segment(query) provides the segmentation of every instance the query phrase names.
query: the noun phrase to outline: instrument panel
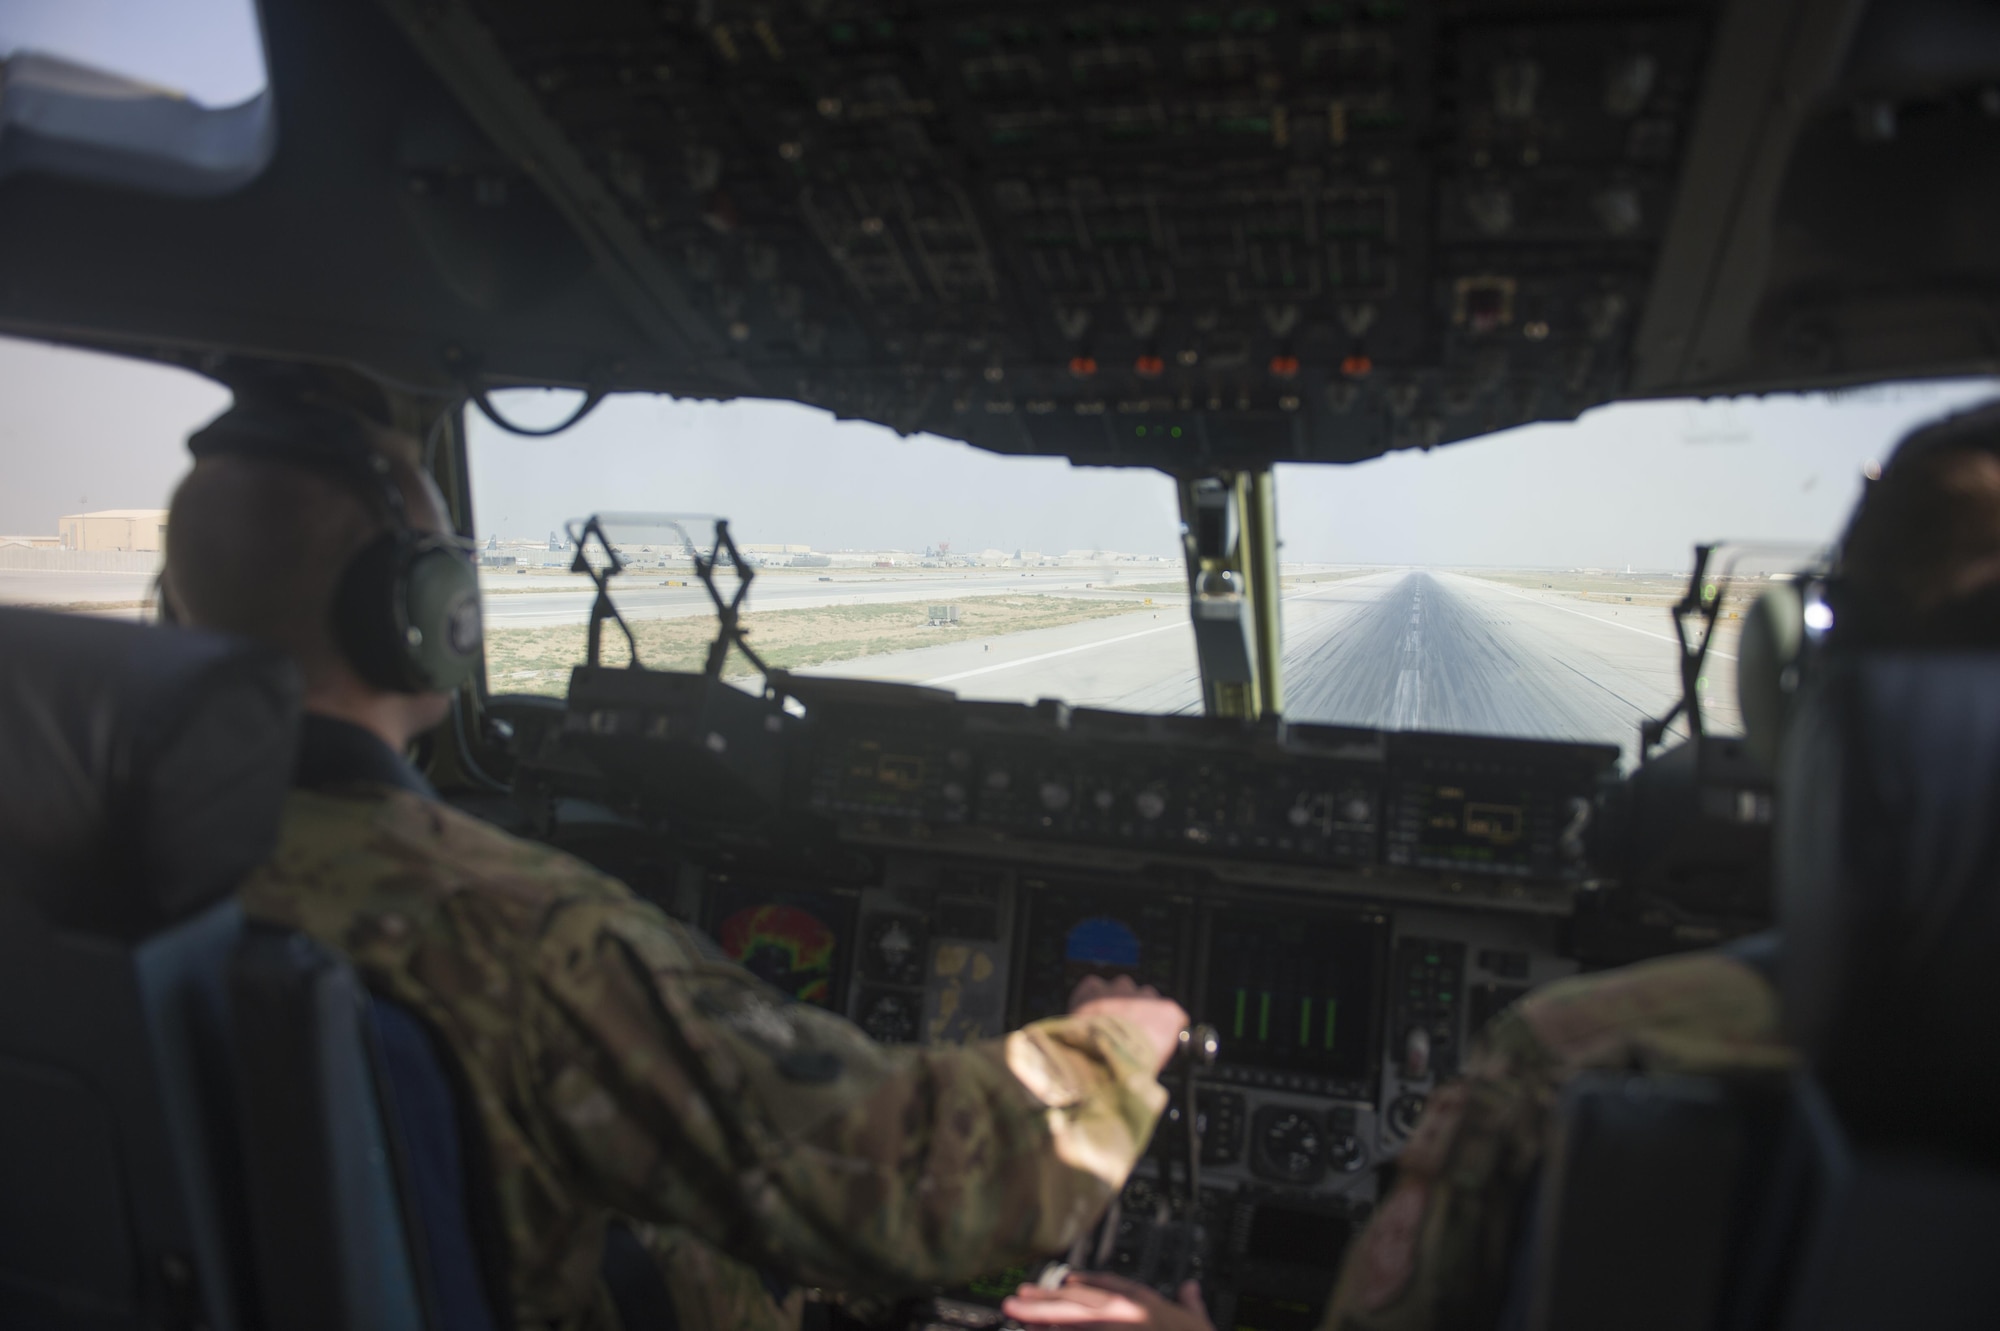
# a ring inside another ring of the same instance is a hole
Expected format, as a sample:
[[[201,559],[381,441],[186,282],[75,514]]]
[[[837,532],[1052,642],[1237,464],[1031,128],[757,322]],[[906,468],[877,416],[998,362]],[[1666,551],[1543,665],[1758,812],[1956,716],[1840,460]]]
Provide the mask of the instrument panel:
[[[548,720],[516,773],[516,795],[539,833],[587,856],[712,935],[722,950],[793,997],[841,1012],[883,1043],[943,1044],[990,1037],[1061,1011],[1086,975],[1127,976],[1173,997],[1219,1033],[1219,1056],[1191,1086],[1176,1081],[1160,1133],[1107,1222],[1095,1264],[1153,1279],[1169,1271],[1202,1277],[1218,1324],[1282,1331],[1314,1325],[1344,1246],[1377,1199],[1380,1177],[1483,1022],[1532,987],[1575,971],[1565,935],[1574,900],[1598,884],[1588,831],[1616,781],[1618,750],[1605,746],[961,701],[934,688],[800,681],[799,702],[721,700],[677,677],[648,695],[645,672],[580,670],[561,721]],[[991,1305],[1003,1280],[958,1293]],[[1198,1152],[1186,1143],[1189,1111],[1200,1131]]]

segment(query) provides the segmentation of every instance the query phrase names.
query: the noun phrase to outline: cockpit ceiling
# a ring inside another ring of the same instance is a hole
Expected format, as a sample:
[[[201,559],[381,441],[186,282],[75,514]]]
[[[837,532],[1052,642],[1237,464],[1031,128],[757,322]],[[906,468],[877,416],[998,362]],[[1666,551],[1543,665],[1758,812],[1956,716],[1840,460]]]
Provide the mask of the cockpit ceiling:
[[[263,14],[278,112],[278,154],[260,180],[224,199],[158,199],[36,174],[0,179],[0,327],[183,355],[269,355],[343,362],[437,391],[508,381],[788,399],[992,449],[1175,468],[1282,459],[1348,461],[1562,417],[1623,397],[1813,385],[1994,368],[2000,342],[2000,44],[1976,3],[1842,0],[1541,0],[939,4],[590,0],[267,0]]]

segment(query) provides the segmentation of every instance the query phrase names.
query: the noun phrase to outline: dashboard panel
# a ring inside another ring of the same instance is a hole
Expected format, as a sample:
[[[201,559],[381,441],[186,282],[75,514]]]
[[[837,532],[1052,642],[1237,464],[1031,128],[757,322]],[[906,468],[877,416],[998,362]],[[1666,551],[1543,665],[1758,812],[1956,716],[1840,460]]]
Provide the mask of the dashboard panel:
[[[599,861],[680,917],[705,925],[725,951],[794,997],[842,1012],[884,1043],[941,1044],[991,1037],[1061,1010],[1085,975],[1128,976],[1175,998],[1219,1033],[1219,1054],[1192,1085],[1199,1192],[1189,1192],[1188,1083],[1173,1075],[1164,1125],[1102,1233],[1096,1264],[1149,1279],[1201,1275],[1219,1324],[1280,1330],[1314,1323],[1344,1245],[1377,1200],[1382,1173],[1485,1021],[1531,988],[1575,971],[1568,930],[1577,904],[1607,886],[1590,837],[1617,782],[1618,750],[1609,746],[961,701],[941,690],[871,683],[794,681],[796,699],[719,700],[682,678],[582,669],[566,710],[524,737],[515,794],[533,831]],[[670,814],[681,786],[711,794],[677,822]],[[999,1279],[958,1294],[991,1305]],[[715,790],[778,792],[716,803]]]

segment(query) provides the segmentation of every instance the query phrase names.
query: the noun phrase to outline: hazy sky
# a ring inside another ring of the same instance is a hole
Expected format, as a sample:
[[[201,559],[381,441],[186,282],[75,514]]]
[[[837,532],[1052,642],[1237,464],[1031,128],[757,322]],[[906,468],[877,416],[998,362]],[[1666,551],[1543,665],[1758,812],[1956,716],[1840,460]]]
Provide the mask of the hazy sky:
[[[25,49],[56,55],[185,92],[199,102],[214,106],[234,105],[261,90],[266,80],[252,0],[0,0],[0,57]]]
[[[2000,390],[1983,381],[1889,387],[1842,396],[1628,404],[1601,409],[1572,424],[1534,426],[1483,440],[1346,467],[1284,467],[1279,480],[1280,524],[1287,560],[1681,567],[1694,540],[1724,538],[1823,541],[1833,536],[1858,487],[1860,470],[1913,424]],[[565,520],[599,509],[709,512],[731,517],[740,540],[917,550],[948,538],[957,550],[1099,548],[1168,556],[1178,551],[1171,486],[1158,473],[1071,467],[1060,460],[1001,457],[937,438],[909,438],[784,402],[700,403],[630,396],[611,400],[567,436],[518,440],[476,420],[472,435],[476,514],[481,531],[538,539]],[[89,353],[0,339],[0,533],[54,533],[58,516],[84,508],[162,506],[186,462],[184,435],[227,404],[224,390],[192,374]],[[528,420],[556,405],[517,394],[505,405]]]

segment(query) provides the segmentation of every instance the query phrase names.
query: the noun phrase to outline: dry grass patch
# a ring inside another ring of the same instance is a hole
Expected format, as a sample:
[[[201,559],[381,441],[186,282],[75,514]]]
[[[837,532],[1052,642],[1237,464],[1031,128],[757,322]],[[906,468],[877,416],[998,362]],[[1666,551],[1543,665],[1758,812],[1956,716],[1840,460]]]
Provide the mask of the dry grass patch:
[[[935,628],[927,624],[930,601],[778,610],[744,615],[751,644],[773,667],[794,669],[967,640],[993,637],[1138,612],[1131,603],[1026,594],[959,599],[959,623]],[[565,694],[571,668],[585,659],[586,636],[583,624],[529,629],[495,629],[488,632],[486,646],[489,682],[496,693]],[[714,621],[705,615],[631,622],[642,664],[657,669],[694,670],[702,668],[715,633]],[[615,624],[606,624],[603,643],[604,661],[615,664],[625,661],[626,645]],[[740,657],[732,656],[728,672],[733,677],[752,673]]]

